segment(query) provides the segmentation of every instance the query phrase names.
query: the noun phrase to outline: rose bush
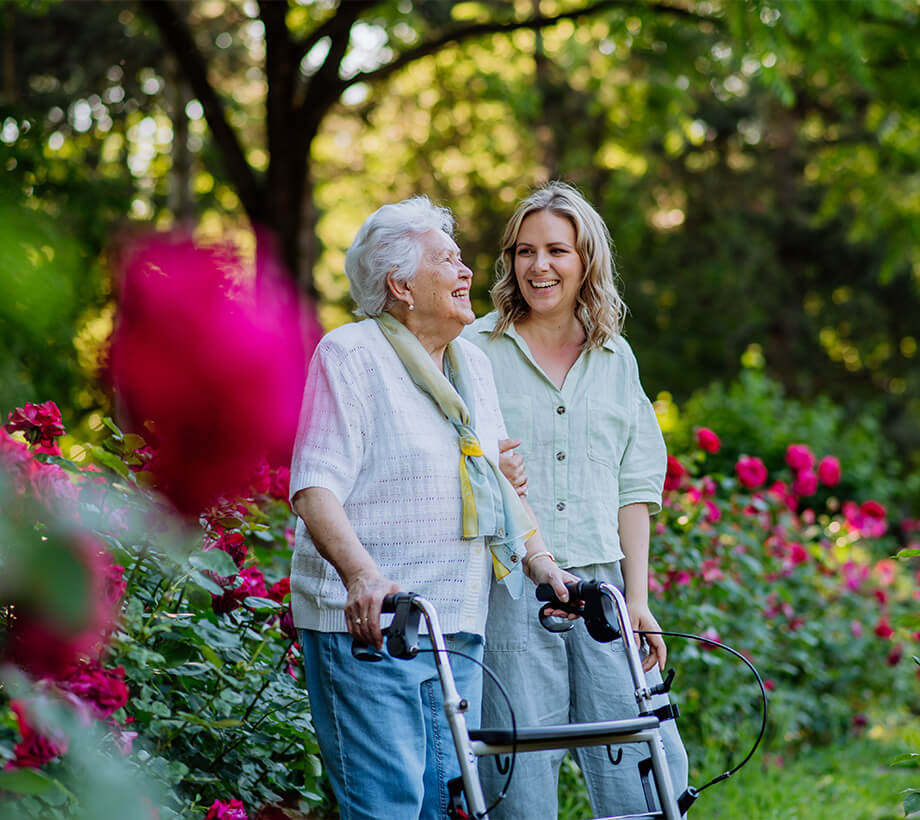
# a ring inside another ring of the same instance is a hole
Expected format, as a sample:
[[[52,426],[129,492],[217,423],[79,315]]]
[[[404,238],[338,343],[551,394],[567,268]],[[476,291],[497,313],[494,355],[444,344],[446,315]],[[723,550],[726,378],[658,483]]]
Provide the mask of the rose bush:
[[[106,420],[105,439],[82,448],[88,457],[79,464],[50,453],[56,449],[23,428],[0,434],[5,575],[0,576],[6,689],[0,712],[0,784],[6,795],[0,817],[33,818],[249,818],[320,817],[330,804],[310,718],[290,613],[288,577],[294,518],[287,502],[287,469],[260,462],[240,496],[216,498],[194,523],[174,518],[150,483],[158,450]],[[650,584],[655,613],[666,627],[732,643],[754,661],[764,676],[771,703],[772,744],[822,743],[864,729],[870,709],[896,709],[916,699],[916,676],[907,659],[917,654],[920,625],[916,620],[920,526],[889,520],[887,507],[871,498],[835,494],[847,485],[847,462],[809,443],[770,463],[743,450],[714,425],[670,456],[663,512],[654,519]],[[694,766],[701,769],[738,759],[757,731],[758,692],[744,667],[712,646],[669,640],[671,664],[678,670],[674,693]],[[130,810],[96,808],[97,781],[81,789],[86,742],[76,740],[81,726],[91,727],[96,768],[117,764],[120,778],[138,793]],[[16,637],[32,622],[42,625],[41,639]],[[33,654],[54,662],[35,666]],[[891,559],[901,541],[901,560]]]
[[[758,666],[770,694],[772,742],[788,745],[827,742],[859,727],[870,708],[900,710],[916,699],[916,676],[901,661],[907,647],[915,654],[920,636],[915,618],[920,592],[917,559],[905,554],[902,563],[876,556],[894,554],[898,546],[883,505],[870,499],[859,503],[826,494],[839,481],[838,469],[824,473],[825,487],[818,495],[820,477],[810,471],[816,460],[809,448],[798,443],[788,448],[784,466],[770,472],[759,458],[743,455],[729,472],[709,472],[709,455],[702,447],[682,455],[685,473],[680,486],[666,490],[663,513],[654,520],[650,580],[656,614],[666,628],[715,637],[739,649]],[[719,754],[718,766],[737,759],[756,734],[760,693],[746,669],[728,656],[676,638],[670,640],[671,663],[677,668],[676,697],[683,714],[680,725],[695,761]]]

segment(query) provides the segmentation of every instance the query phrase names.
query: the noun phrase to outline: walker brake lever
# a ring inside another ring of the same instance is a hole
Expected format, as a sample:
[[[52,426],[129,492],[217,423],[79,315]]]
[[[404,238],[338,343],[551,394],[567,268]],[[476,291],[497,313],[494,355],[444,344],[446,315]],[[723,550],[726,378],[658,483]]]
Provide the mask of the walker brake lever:
[[[390,625],[382,630],[386,640],[387,650],[391,656],[402,659],[412,659],[419,652],[418,634],[421,612],[412,605],[412,600],[417,596],[416,592],[390,594],[384,597],[381,608],[381,613],[395,613],[394,618]],[[384,659],[384,653],[375,647],[354,639],[351,646],[351,654],[358,660],[368,662],[378,662]]]
[[[584,616],[584,609],[581,605],[571,602],[580,600],[578,593],[580,582],[569,582],[566,586],[570,594],[570,600],[566,602],[559,601],[551,585],[546,583],[538,585],[536,591],[537,600],[548,602],[540,609],[539,618],[542,627],[551,632],[560,633],[571,630],[575,625],[575,620],[559,620],[549,614],[550,610],[560,610],[580,616]]]

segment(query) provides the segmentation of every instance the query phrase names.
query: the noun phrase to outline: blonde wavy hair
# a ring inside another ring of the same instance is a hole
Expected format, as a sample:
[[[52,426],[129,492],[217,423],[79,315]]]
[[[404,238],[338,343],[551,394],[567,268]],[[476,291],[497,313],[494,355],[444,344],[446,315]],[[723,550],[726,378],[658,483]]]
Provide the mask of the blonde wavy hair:
[[[626,314],[627,308],[616,287],[617,274],[613,258],[610,234],[602,218],[575,187],[559,181],[553,181],[533,192],[519,204],[506,226],[501,242],[501,252],[496,262],[496,281],[491,291],[492,301],[500,317],[490,337],[496,338],[505,332],[513,322],[525,319],[530,310],[518,286],[514,266],[517,238],[524,219],[532,213],[545,210],[570,221],[575,229],[577,250],[585,270],[575,310],[586,332],[585,349],[599,348],[608,340],[620,334]]]

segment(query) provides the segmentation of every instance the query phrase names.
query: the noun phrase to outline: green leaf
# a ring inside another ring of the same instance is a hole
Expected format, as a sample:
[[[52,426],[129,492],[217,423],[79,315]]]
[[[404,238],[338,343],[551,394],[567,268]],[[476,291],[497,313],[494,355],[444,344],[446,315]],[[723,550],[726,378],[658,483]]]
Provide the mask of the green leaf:
[[[23,768],[15,770],[0,772],[0,790],[7,790],[20,794],[43,795],[60,786],[58,782],[41,771]]]
[[[126,464],[116,455],[107,451],[104,447],[97,445],[91,445],[89,449],[94,461],[108,467],[120,475],[126,478],[130,476],[130,470]]]
[[[915,557],[920,556],[920,547],[910,547],[902,549],[896,553],[896,557],[903,559]]]
[[[195,553],[189,556],[188,563],[198,569],[210,571],[224,577],[234,576],[238,574],[238,567],[231,557],[220,549],[212,549]]]
[[[219,585],[210,578],[196,571],[192,571],[188,573],[190,581],[209,593],[215,595],[221,595],[225,592]]]
[[[920,811],[920,792],[914,791],[905,796],[904,804],[905,814],[909,816],[915,812]]]
[[[284,610],[285,606],[273,600],[267,598],[255,596],[251,596],[243,599],[243,605],[256,612],[275,612]]]

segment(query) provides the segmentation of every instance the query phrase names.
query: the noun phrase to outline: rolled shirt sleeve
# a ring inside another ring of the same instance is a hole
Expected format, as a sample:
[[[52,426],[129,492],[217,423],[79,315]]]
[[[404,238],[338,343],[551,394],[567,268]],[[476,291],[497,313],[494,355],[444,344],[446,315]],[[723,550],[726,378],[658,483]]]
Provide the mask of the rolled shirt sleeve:
[[[619,507],[637,503],[648,504],[650,514],[657,514],[661,509],[663,485],[666,471],[666,446],[652,404],[642,390],[640,385],[635,396],[633,422],[630,429],[630,436],[621,459],[619,475]]]

